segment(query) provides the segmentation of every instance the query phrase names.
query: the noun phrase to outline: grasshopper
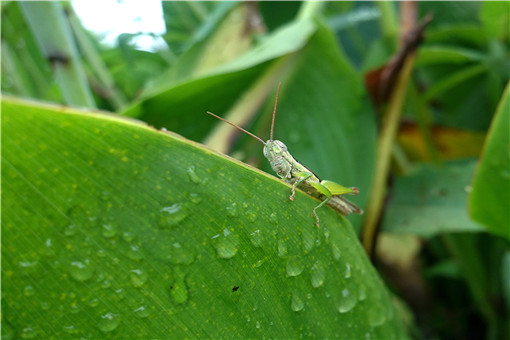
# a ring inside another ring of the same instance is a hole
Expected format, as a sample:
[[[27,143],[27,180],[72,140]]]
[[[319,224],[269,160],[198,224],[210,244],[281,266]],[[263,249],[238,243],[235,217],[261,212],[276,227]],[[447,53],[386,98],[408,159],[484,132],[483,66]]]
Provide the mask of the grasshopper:
[[[289,152],[285,144],[278,140],[273,140],[273,134],[278,98],[281,82],[278,87],[273,114],[269,140],[265,142],[259,137],[240,127],[210,112],[207,113],[229,124],[255,138],[263,144],[263,153],[278,176],[283,179],[288,183],[292,185],[291,192],[289,199],[294,201],[296,187],[300,188],[312,196],[323,201],[313,209],[313,215],[315,218],[317,227],[320,227],[320,222],[316,210],[326,204],[332,207],[340,213],[345,216],[351,213],[362,214],[363,212],[358,206],[344,198],[342,195],[347,194],[352,194],[357,195],[359,191],[356,187],[348,188],[331,181],[322,180],[309,169],[297,161]]]

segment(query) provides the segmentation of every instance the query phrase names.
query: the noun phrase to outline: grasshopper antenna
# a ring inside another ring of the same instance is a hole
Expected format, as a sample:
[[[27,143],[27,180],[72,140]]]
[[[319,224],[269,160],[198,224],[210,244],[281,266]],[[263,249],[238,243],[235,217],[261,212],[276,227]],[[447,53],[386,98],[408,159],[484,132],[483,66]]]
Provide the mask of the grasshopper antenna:
[[[226,123],[227,123],[232,126],[241,131],[242,131],[258,140],[263,144],[265,145],[267,143],[262,140],[262,139],[246,130],[224,119],[208,111],[207,112],[207,113]]]
[[[273,134],[275,118],[276,111],[278,99],[281,83],[281,81],[278,86],[275,103],[272,119],[271,129],[270,134],[270,140],[273,141]]]

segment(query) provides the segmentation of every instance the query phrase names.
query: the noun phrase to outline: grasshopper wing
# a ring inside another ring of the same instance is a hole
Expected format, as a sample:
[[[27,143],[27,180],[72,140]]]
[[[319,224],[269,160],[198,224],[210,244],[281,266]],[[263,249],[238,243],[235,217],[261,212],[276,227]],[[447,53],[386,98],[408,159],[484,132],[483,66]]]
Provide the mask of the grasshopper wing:
[[[346,216],[352,213],[357,214],[363,214],[363,210],[358,207],[358,206],[346,199],[342,196],[333,196],[327,203],[328,206],[330,206],[336,210],[343,215]]]
[[[337,195],[350,194],[357,194],[359,189],[355,188],[351,188],[345,187],[337,183],[330,181],[326,180],[322,180],[324,181],[321,181],[321,184],[329,190],[333,196]]]
[[[363,210],[359,208],[359,207],[342,196],[340,195],[349,194],[358,194],[358,188],[348,188],[341,185],[337,183],[330,181],[325,180],[320,183],[330,191],[332,195],[331,199],[326,204],[332,207],[343,215],[347,216],[352,213],[359,214],[363,214]]]

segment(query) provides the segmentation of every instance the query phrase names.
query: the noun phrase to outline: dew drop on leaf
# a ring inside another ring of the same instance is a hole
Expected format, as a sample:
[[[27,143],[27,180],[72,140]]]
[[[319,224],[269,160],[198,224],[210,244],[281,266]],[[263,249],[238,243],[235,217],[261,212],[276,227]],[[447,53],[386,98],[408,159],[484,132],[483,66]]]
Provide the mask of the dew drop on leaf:
[[[318,288],[324,284],[325,276],[325,272],[324,267],[320,261],[316,261],[313,265],[310,271],[311,279],[311,283],[314,288]]]
[[[85,261],[75,261],[71,262],[69,269],[69,274],[70,272],[71,277],[77,281],[85,281],[89,279],[93,276],[94,272],[94,270],[88,259],[83,260]]]
[[[148,276],[146,272],[140,269],[134,269],[130,271],[130,276],[131,282],[134,287],[141,287],[147,280]]]
[[[125,239],[123,240],[129,243],[133,241],[134,237],[134,234],[128,231],[124,231],[122,234],[122,238]]]
[[[190,166],[187,170],[189,180],[194,183],[197,184],[199,184],[203,181],[202,180],[196,173],[195,168],[194,166]]]
[[[281,259],[282,258],[286,256],[287,256],[288,251],[286,243],[284,240],[279,240],[278,243],[278,255]]]
[[[294,291],[292,294],[291,301],[291,310],[297,312],[303,310],[305,304],[299,293]]]
[[[36,337],[37,333],[36,329],[35,328],[31,326],[28,326],[22,329],[20,336],[21,334],[21,338],[26,339],[30,339]]]
[[[67,325],[63,326],[63,331],[68,334],[75,334],[79,331],[78,330],[74,325]]]
[[[110,332],[116,329],[118,326],[120,322],[119,314],[109,313],[105,313],[107,314],[102,315],[100,320],[98,324],[99,329],[104,332]]]
[[[29,285],[28,285],[24,287],[24,295],[28,297],[33,295],[35,294],[35,290],[33,286]]]
[[[189,199],[193,204],[197,204],[201,203],[202,199],[202,197],[197,193],[189,193],[188,195]]]
[[[127,254],[130,259],[135,260],[140,260],[144,258],[144,255],[141,249],[138,245],[133,244],[129,246],[129,249]]]
[[[136,317],[139,318],[145,318],[149,316],[150,314],[148,308],[142,305],[143,306],[141,306],[137,308],[133,311]]]
[[[261,233],[258,229],[250,233],[250,240],[252,244],[256,247],[261,247],[263,243],[263,238]]]
[[[64,235],[67,236],[73,236],[76,232],[77,230],[77,226],[74,224],[69,224],[64,231]]]
[[[188,212],[186,208],[180,203],[175,203],[175,204],[165,207],[160,210],[159,221],[159,227],[164,229],[174,227],[178,225],[181,222],[188,216]]]
[[[366,299],[366,289],[364,285],[362,283],[358,288],[358,298],[361,302],[362,301]]]
[[[257,216],[256,212],[252,211],[253,210],[248,210],[245,215],[249,222],[255,223],[257,220]]]
[[[331,245],[332,255],[333,253],[333,258],[338,261],[341,257],[341,253],[340,248],[338,244],[332,243]]]
[[[384,309],[380,303],[375,303],[368,311],[368,316],[369,324],[374,327],[380,326],[381,325],[385,322],[386,318],[386,313]]]
[[[237,204],[235,202],[230,205],[231,206],[226,207],[227,215],[231,217],[236,217],[238,213],[237,210]]]
[[[346,264],[346,267],[344,273],[344,277],[346,278],[350,278],[352,274],[351,272],[351,268],[350,264]]]
[[[351,310],[357,303],[357,298],[347,289],[343,289],[342,292],[342,296],[341,296],[337,306],[339,313],[345,313]]]
[[[304,269],[304,265],[302,261],[299,257],[295,256],[291,256],[288,260],[286,266],[286,272],[289,277],[292,277],[300,275],[303,271]]]
[[[87,301],[87,305],[90,307],[95,307],[99,305],[99,299],[97,298],[92,298]]]
[[[225,228],[221,234],[216,235],[212,237],[212,242],[217,252],[217,254],[220,258],[224,258],[226,259],[231,258],[236,255],[237,251],[238,251],[239,237],[227,228]]]
[[[272,212],[269,217],[269,220],[273,225],[277,225],[278,223],[278,218],[276,213]]]
[[[102,225],[102,229],[101,231],[103,236],[107,238],[111,238],[115,236],[117,232],[116,228],[113,224],[107,223],[106,223]]]

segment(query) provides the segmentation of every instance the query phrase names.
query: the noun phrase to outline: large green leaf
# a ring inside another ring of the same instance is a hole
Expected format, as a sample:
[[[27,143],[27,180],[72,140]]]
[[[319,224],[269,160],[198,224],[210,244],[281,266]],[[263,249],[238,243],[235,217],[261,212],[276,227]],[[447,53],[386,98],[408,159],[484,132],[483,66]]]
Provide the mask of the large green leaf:
[[[400,321],[395,315],[388,293],[366,257],[349,222],[329,208],[320,209],[321,228],[315,228],[311,210],[318,202],[299,191],[293,203],[288,199],[290,187],[273,177],[172,134],[160,132],[136,122],[96,113],[86,113],[60,107],[43,107],[35,104],[3,99],[2,109],[2,336],[6,338],[59,338],[72,337],[163,338],[204,337],[219,338],[402,338],[406,336]]]
[[[445,163],[441,166],[433,166],[426,164],[420,165],[408,176],[397,178],[393,194],[384,218],[384,230],[397,233],[408,233],[428,237],[441,233],[469,231],[483,231],[483,227],[476,223],[468,217],[467,204],[468,195],[467,190],[473,174],[476,162],[472,160]]]
[[[510,138],[509,134],[510,118],[510,82],[503,95],[497,111],[494,117],[481,160],[476,171],[472,186],[472,191],[469,198],[469,207],[471,215],[474,219],[485,226],[487,230],[510,239],[510,213],[509,209],[510,203]]]

